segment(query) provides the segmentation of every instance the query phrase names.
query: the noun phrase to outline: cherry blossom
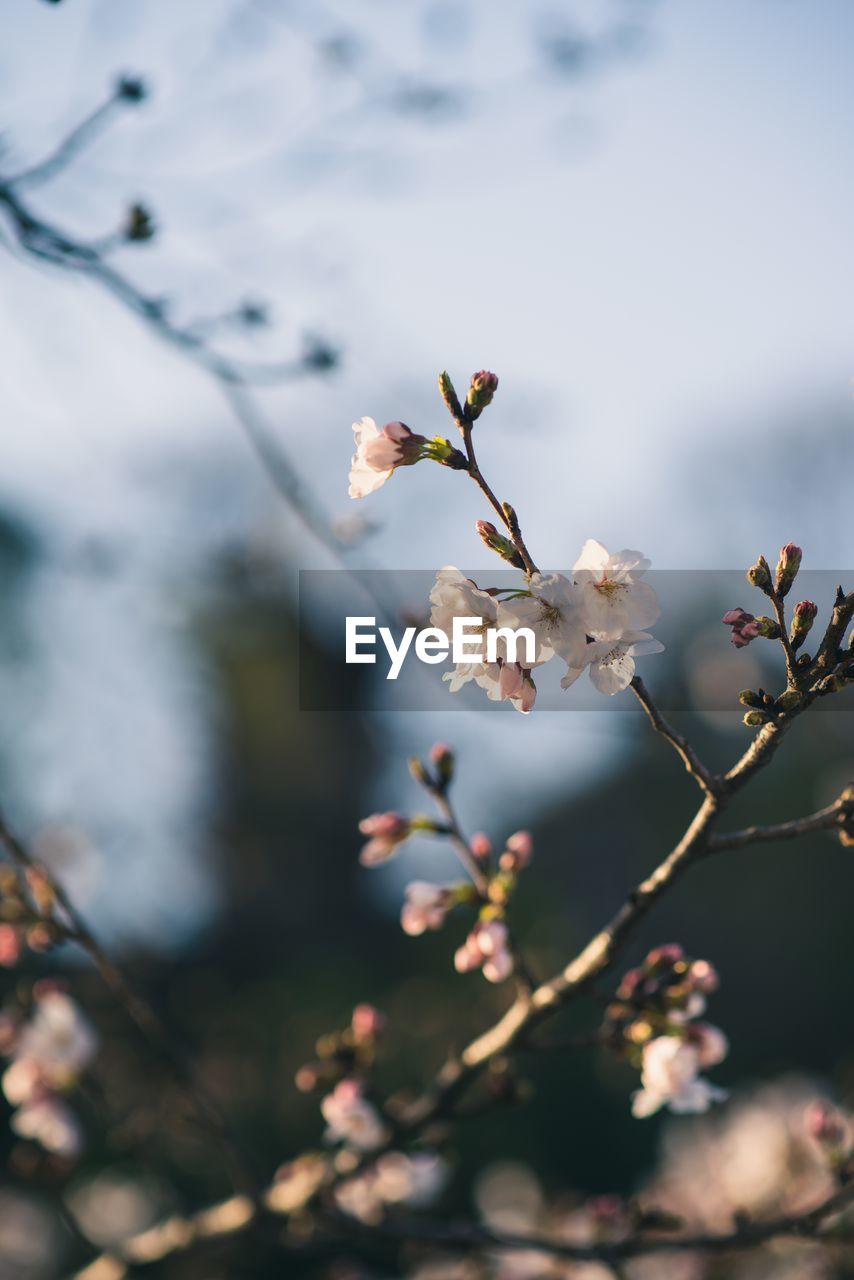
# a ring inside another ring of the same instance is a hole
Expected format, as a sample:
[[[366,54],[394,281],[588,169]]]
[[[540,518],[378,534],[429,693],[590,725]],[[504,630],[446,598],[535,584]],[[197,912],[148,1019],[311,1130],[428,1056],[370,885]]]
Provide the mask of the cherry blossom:
[[[725,1099],[727,1093],[715,1086],[698,1074],[702,1064],[700,1047],[676,1036],[660,1036],[648,1042],[642,1050],[642,1089],[634,1094],[632,1114],[639,1118],[648,1117],[665,1105],[677,1114],[705,1112],[713,1101]]]
[[[73,999],[64,992],[49,989],[37,999],[33,1016],[17,1035],[13,1051],[13,1063],[3,1077],[3,1090],[7,1090],[7,1077],[16,1081],[18,1085],[28,1075],[36,1083],[51,1089],[67,1088],[93,1059],[98,1043],[96,1033]]]
[[[49,1153],[71,1158],[79,1154],[83,1144],[82,1130],[76,1115],[62,1099],[51,1093],[32,1099],[13,1113],[9,1125],[18,1136],[37,1142]]]
[[[611,696],[627,688],[635,674],[637,657],[663,652],[665,647],[646,631],[627,631],[616,641],[612,639],[596,640],[587,645],[586,662],[592,682],[599,692]],[[570,666],[561,682],[563,688],[569,688],[581,674],[583,669]]]
[[[513,959],[509,949],[509,937],[506,925],[501,920],[492,920],[487,922],[479,921],[455,954],[455,968],[461,973],[481,968],[486,979],[494,983],[501,983],[513,972]]]
[[[454,900],[454,893],[453,889],[423,881],[414,881],[405,888],[405,902],[401,912],[401,927],[409,936],[418,936],[429,930],[437,930],[441,928]]]
[[[449,1171],[447,1162],[434,1151],[420,1151],[409,1154],[397,1150],[381,1155],[373,1167],[361,1174],[342,1183],[335,1191],[336,1202],[342,1211],[369,1225],[381,1221],[385,1208],[390,1205],[405,1205],[412,1208],[424,1208],[432,1204],[446,1184]]]
[[[653,624],[660,615],[660,607],[654,588],[639,580],[650,566],[650,561],[637,551],[623,550],[612,554],[596,539],[587,539],[573,570],[574,580],[581,588],[586,629],[596,640],[619,639],[627,632],[640,630]]]
[[[321,1112],[328,1125],[324,1138],[329,1143],[342,1141],[361,1151],[371,1151],[382,1145],[387,1135],[387,1130],[377,1110],[363,1095],[361,1087],[357,1081],[345,1078],[321,1101]]]
[[[500,606],[501,624],[515,628],[528,627],[533,630],[538,641],[537,664],[556,654],[571,666],[582,666],[585,658],[587,624],[584,613],[584,600],[581,588],[562,575],[555,573],[545,575],[537,573],[531,577],[529,585],[530,596],[508,600]]]
[[[349,496],[354,499],[368,496],[384,484],[396,467],[415,463],[422,457],[424,448],[427,444],[426,438],[414,433],[402,422],[391,422],[379,428],[373,418],[364,417],[353,424],[356,451],[352,459],[349,480]]]
[[[370,815],[359,822],[359,831],[370,838],[360,851],[360,863],[367,867],[374,867],[394,856],[398,848],[411,834],[411,822],[394,812],[387,812]]]

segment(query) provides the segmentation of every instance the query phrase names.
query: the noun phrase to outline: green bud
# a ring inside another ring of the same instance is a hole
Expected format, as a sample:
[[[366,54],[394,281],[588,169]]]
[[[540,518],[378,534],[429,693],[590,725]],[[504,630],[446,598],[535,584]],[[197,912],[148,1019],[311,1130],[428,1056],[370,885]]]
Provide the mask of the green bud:
[[[753,708],[761,707],[763,703],[763,699],[761,694],[748,689],[740,692],[738,696],[740,703],[745,706]]]
[[[521,569],[525,567],[522,558],[511,541],[497,530],[493,523],[483,520],[477,520],[476,525],[477,531],[485,545],[515,567]]]
[[[748,569],[747,574],[748,581],[753,585],[761,590],[766,594],[770,594],[772,587],[770,569],[764,556],[760,556],[755,564]]]
[[[449,411],[457,423],[463,422],[464,418],[463,410],[452,382],[447,371],[442,371],[438,378],[440,392]]]
[[[498,378],[494,373],[483,370],[472,376],[471,382],[466,398],[466,416],[471,421],[476,420],[482,411],[491,403],[498,386]]]
[[[766,616],[757,616],[754,623],[756,627],[758,635],[768,639],[779,639],[782,633],[779,624],[774,620]]]
[[[410,774],[418,784],[427,787],[432,786],[432,780],[423,762],[417,757],[412,756],[408,759],[407,763]]]
[[[453,446],[447,438],[436,436],[425,443],[422,449],[422,456],[429,458],[441,464],[457,470],[467,470],[469,464],[464,454]]]
[[[749,727],[757,727],[766,724],[769,719],[767,714],[758,710],[751,710],[746,713],[743,718],[743,723]]]
[[[776,699],[775,708],[781,711],[788,712],[793,710],[799,705],[803,698],[802,693],[797,690],[791,689],[785,692]]]

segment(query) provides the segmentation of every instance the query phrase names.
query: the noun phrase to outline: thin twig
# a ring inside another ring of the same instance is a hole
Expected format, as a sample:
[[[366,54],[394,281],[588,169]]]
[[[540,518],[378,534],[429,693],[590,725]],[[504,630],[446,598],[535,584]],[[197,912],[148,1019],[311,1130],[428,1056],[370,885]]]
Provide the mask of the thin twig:
[[[481,472],[477,460],[472,437],[472,423],[464,420],[458,423],[462,433],[465,451],[468,462],[468,474],[478,486],[510,535],[511,540],[523,562],[526,571],[529,576],[539,572],[526,546],[517,520],[499,500]]]
[[[637,675],[631,682],[631,688],[650,720],[654,728],[673,748],[681,758],[688,772],[707,795],[715,795],[719,788],[719,780],[702,762],[690,743],[666,720],[655,704],[642,679]]]
[[[839,828],[846,817],[854,811],[854,801],[842,797],[835,800],[832,804],[805,817],[767,826],[752,826],[730,833],[714,835],[708,841],[708,853],[714,853],[732,850],[753,844],[792,839],[815,832]]]

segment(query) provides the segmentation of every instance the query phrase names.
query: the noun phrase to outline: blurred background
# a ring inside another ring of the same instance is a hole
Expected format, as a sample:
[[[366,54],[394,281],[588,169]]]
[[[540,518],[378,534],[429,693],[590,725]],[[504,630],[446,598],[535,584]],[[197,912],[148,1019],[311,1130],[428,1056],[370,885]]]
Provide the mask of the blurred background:
[[[404,882],[448,867],[430,844],[412,844],[388,872],[359,871],[357,820],[372,809],[423,807],[404,762],[442,738],[458,747],[461,817],[498,841],[521,826],[535,831],[536,864],[518,900],[519,927],[543,973],[583,943],[681,832],[693,804],[690,782],[630,704],[613,713],[377,712],[369,696],[345,714],[298,711],[297,570],[338,565],[404,569],[485,563],[473,520],[486,514],[463,479],[425,466],[400,475],[358,509],[345,496],[354,418],[401,419],[425,434],[448,431],[435,374],[494,368],[502,386],[480,429],[480,462],[495,487],[513,499],[539,563],[570,566],[586,537],[642,548],[658,569],[735,569],[795,538],[810,568],[839,571],[851,564],[852,8],[842,0],[681,0],[343,0],[7,1],[4,11],[0,184],[38,164],[127,77],[140,77],[145,100],[127,101],[56,171],[15,188],[35,217],[84,253],[30,242],[0,194],[0,408],[4,454],[0,482],[0,803],[149,992],[252,1148],[263,1176],[320,1136],[318,1106],[291,1083],[318,1037],[368,998],[391,1017],[384,1081],[414,1089],[506,1000],[477,978],[452,974],[450,932],[411,942],[396,922]],[[731,860],[709,861],[646,922],[626,966],[652,945],[677,939],[723,975],[710,1014],[734,1042],[720,1083],[802,1077],[845,1098],[854,1085],[849,996],[851,859],[831,837],[740,852],[736,895]],[[228,1189],[169,1086],[87,969],[50,955],[44,973],[65,964],[106,1040],[81,1104],[92,1141],[72,1181],[106,1236]],[[558,1055],[526,1064],[537,1105],[468,1124],[458,1137],[448,1209],[468,1204],[472,1171],[496,1159],[534,1163],[548,1187],[630,1193],[657,1162],[664,1122],[630,1119],[632,1073],[600,1057]],[[825,804],[854,773],[851,715],[816,714],[732,815],[733,823],[790,818]],[[57,1262],[40,1203],[60,1174],[2,1128],[9,1182],[0,1193],[0,1276],[43,1275]],[[731,651],[716,600],[685,619],[673,675],[690,703],[697,671],[752,661]],[[746,741],[738,712],[683,717],[712,762],[724,765]],[[172,1263],[162,1274],[283,1274],[261,1244],[249,1255]],[[283,372],[235,393],[204,364],[209,351]],[[303,639],[302,682],[331,678],[322,631]],[[86,258],[87,251],[133,284],[131,303]],[[131,206],[143,208],[154,234],[129,235]]]

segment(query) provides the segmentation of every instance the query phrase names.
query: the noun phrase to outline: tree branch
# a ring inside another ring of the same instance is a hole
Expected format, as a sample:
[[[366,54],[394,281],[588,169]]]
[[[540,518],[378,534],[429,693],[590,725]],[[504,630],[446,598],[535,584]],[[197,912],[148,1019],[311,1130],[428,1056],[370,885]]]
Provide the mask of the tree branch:
[[[687,771],[707,795],[715,795],[720,787],[719,779],[702,763],[695,751],[688,742],[664,717],[656,706],[642,679],[636,676],[631,682],[632,690],[648,716],[653,727],[673,748],[682,760]]]

